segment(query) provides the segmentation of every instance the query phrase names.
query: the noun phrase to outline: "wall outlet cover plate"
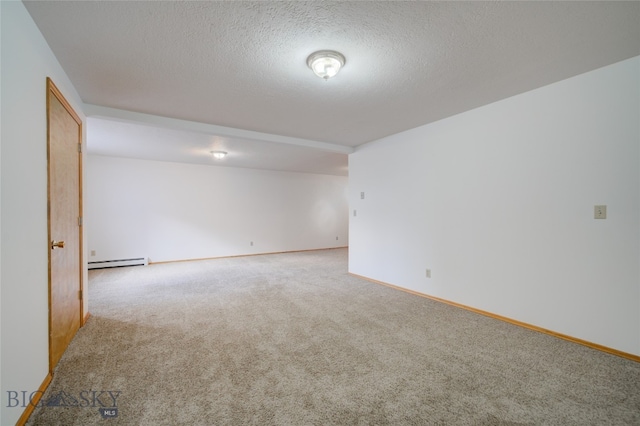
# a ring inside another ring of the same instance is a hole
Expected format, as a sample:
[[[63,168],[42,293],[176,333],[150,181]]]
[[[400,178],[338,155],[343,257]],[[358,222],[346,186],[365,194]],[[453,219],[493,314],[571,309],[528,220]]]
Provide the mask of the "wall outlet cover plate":
[[[595,205],[594,208],[594,218],[597,219],[606,219],[607,213],[607,206],[605,205]]]

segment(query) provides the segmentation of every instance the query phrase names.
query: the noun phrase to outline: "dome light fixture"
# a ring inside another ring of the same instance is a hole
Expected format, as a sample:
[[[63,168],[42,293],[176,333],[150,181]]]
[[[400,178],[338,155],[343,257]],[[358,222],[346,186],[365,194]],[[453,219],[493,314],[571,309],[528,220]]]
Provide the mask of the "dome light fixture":
[[[322,50],[311,54],[307,59],[307,64],[317,76],[326,80],[336,75],[346,62],[345,57],[338,52],[329,50]]]
[[[212,154],[215,159],[220,160],[224,158],[227,154],[227,152],[223,151],[211,151],[210,153]]]

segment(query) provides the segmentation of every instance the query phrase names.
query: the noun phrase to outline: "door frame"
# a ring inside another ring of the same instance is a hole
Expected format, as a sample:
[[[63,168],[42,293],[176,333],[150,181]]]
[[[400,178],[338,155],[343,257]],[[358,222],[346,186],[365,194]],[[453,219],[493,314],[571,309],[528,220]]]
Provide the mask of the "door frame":
[[[84,271],[83,262],[84,258],[83,249],[83,169],[82,158],[83,124],[81,119],[61,92],[49,77],[46,78],[46,110],[47,132],[47,236],[48,258],[48,328],[49,370],[53,374],[54,367],[52,357],[52,340],[51,336],[52,330],[52,311],[51,307],[52,297],[52,264],[51,260],[52,254],[51,243],[52,239],[51,220],[51,182],[50,178],[51,166],[50,104],[52,97],[55,97],[78,125],[78,175],[79,195],[78,199],[79,213],[78,225],[79,229],[79,239],[78,243],[79,251],[79,270],[77,271],[79,279],[79,327],[84,326]]]

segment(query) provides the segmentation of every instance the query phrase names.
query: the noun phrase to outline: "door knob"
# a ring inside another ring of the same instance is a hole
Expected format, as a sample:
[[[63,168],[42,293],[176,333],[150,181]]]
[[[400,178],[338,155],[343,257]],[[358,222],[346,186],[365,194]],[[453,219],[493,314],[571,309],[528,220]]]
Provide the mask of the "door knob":
[[[60,248],[64,248],[64,241],[52,241],[51,244],[51,249]]]

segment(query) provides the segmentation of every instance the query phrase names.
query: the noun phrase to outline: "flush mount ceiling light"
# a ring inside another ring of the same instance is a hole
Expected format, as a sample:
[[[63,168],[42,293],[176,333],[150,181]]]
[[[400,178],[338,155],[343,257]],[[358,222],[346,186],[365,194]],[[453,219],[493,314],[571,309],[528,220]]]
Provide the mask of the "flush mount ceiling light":
[[[211,151],[211,153],[215,159],[221,160],[222,159],[227,155],[227,152],[221,151]]]
[[[323,50],[311,54],[307,59],[307,64],[317,76],[326,80],[336,75],[339,71],[346,61],[344,56],[337,51]]]

